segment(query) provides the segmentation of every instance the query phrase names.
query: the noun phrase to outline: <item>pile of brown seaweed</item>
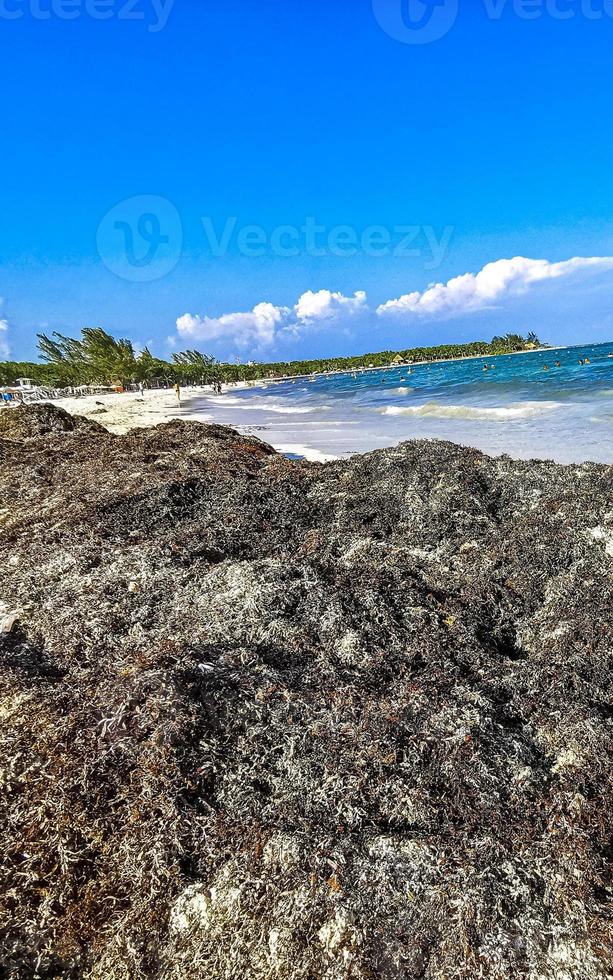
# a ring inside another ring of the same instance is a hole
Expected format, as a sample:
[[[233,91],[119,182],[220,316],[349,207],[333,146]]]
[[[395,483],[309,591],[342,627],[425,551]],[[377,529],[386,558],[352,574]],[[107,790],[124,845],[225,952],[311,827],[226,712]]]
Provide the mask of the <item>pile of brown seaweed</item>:
[[[448,443],[416,442],[327,465],[290,462],[256,439],[216,426],[176,422],[117,436],[46,406],[5,412],[0,437],[0,534],[2,539],[0,744],[2,756],[0,974],[7,978],[86,978],[90,980],[358,980],[420,978],[424,980],[605,980],[613,964],[607,909],[611,823],[613,467],[498,460]]]

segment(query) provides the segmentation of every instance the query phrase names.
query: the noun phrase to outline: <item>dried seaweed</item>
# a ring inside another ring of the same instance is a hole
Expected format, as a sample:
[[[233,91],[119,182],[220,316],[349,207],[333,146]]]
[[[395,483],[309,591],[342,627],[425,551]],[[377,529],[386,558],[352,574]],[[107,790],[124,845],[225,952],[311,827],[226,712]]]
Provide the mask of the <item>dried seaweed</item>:
[[[103,980],[314,980],[423,978],[427,980],[605,980],[612,967],[608,885],[610,881],[613,467],[496,460],[448,443],[416,442],[325,466],[285,460],[260,441],[225,428],[177,422],[116,436],[46,405],[4,413],[0,441],[0,529],[3,559],[0,616],[2,785],[0,955],[4,977]]]

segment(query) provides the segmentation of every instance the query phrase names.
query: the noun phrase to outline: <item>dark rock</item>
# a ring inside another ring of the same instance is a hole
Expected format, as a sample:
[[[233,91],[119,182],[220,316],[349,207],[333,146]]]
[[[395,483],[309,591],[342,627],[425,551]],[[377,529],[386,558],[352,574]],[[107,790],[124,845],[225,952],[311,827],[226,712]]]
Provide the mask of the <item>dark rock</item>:
[[[7,977],[151,978],[220,980],[424,978],[428,980],[605,980],[612,965],[606,902],[610,870],[613,467],[493,459],[448,443],[416,442],[327,465],[291,462],[260,441],[223,427],[176,422],[119,436],[48,421],[40,437],[25,413],[22,438],[0,439],[3,576],[0,634],[3,785],[1,960]]]

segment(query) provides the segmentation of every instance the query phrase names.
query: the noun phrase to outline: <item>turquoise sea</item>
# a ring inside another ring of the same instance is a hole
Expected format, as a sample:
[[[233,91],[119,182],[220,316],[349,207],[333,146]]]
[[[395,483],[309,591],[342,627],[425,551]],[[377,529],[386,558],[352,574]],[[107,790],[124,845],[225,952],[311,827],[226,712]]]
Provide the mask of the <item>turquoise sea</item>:
[[[543,458],[566,462],[593,461],[613,463],[613,343],[416,366],[386,370],[329,376],[227,392],[215,401],[215,420],[237,425],[290,452],[305,447],[325,456],[339,456],[391,445],[410,438],[438,438],[473,446],[495,455],[506,453],[517,458]]]

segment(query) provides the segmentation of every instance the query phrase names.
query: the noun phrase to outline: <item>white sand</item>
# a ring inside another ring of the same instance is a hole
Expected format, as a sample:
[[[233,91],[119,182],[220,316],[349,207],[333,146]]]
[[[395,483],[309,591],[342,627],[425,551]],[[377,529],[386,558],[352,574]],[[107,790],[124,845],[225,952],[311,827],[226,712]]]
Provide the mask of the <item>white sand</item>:
[[[59,399],[53,403],[73,414],[85,416],[99,422],[112,432],[122,434],[136,427],[154,425],[176,419],[197,419],[201,421],[214,421],[199,410],[190,409],[196,397],[205,394],[206,389],[182,389],[180,406],[173,390],[166,389],[146,390],[143,397],[134,392],[97,394]]]

